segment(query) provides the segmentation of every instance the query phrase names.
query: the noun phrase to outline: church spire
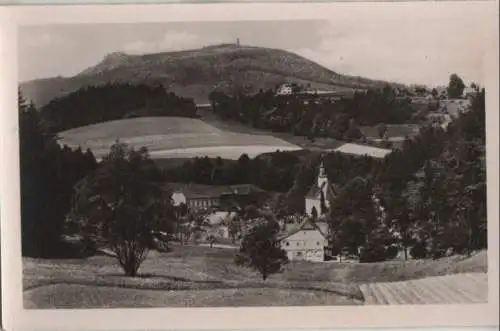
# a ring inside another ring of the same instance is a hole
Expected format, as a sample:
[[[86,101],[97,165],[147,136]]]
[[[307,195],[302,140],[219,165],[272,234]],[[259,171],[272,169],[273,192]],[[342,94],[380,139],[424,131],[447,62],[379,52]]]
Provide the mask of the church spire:
[[[321,158],[318,175],[317,182],[318,187],[323,187],[324,183],[328,181],[327,175],[326,172],[324,165],[324,159],[322,154]]]

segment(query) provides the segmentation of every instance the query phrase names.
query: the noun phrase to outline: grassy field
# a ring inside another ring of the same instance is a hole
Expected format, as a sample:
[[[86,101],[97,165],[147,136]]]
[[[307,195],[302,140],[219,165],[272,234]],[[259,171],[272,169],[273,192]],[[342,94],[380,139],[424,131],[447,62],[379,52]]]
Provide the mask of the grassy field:
[[[273,275],[264,282],[257,273],[249,269],[236,266],[233,262],[235,250],[194,246],[174,246],[171,253],[151,252],[139,271],[139,278],[125,277],[114,259],[107,256],[96,256],[85,259],[57,260],[24,259],[24,298],[26,307],[53,308],[127,307],[132,305],[152,307],[169,306],[194,306],[323,305],[345,305],[362,304],[364,299],[359,285],[374,282],[387,282],[466,272],[486,272],[486,253],[481,253],[471,258],[455,257],[432,261],[391,262],[367,264],[291,262],[282,274]]]
[[[304,137],[294,136],[289,133],[278,133],[251,128],[234,121],[222,121],[209,111],[200,111],[201,119],[197,119],[177,117],[154,117],[126,119],[85,126],[60,133],[60,143],[73,147],[79,146],[83,149],[90,148],[98,159],[108,153],[111,145],[118,139],[136,148],[147,147],[153,159],[187,159],[206,156],[212,158],[220,157],[229,160],[237,160],[243,153],[253,158],[259,155],[278,151],[300,151],[305,149],[309,151],[336,151],[353,155],[368,155],[379,158],[384,156],[392,150],[348,143],[330,138],[317,138],[313,143]]]
[[[73,147],[80,146],[84,149],[90,148],[99,159],[108,152],[111,145],[118,139],[136,148],[147,147],[154,158],[188,158],[199,156],[220,157],[230,159],[237,159],[245,152],[251,157],[264,153],[280,150],[297,150],[299,147],[284,140],[269,135],[245,133],[221,130],[199,119],[175,117],[151,117],[147,118],[138,118],[113,121],[77,128],[60,133],[61,143]]]
[[[266,136],[271,135],[278,139],[286,141],[291,144],[298,146],[304,149],[321,150],[338,148],[346,142],[339,141],[332,138],[316,138],[314,142],[312,142],[305,137],[299,136],[295,136],[290,133],[278,132],[271,132],[267,130],[253,128],[233,120],[225,120],[223,121],[210,111],[206,110],[200,110],[198,111],[203,121],[220,130],[230,132],[257,135],[262,135]]]
[[[357,155],[362,156],[367,155],[376,158],[383,158],[387,155],[393,151],[391,149],[387,149],[370,146],[352,143],[346,143],[330,150],[332,151],[339,152],[352,155]]]

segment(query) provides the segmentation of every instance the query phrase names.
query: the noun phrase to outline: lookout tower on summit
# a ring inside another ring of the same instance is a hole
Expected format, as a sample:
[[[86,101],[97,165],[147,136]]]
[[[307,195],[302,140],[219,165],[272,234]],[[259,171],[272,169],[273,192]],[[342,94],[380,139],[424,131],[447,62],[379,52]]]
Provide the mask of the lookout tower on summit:
[[[240,47],[240,40],[241,39],[237,38],[236,43],[236,47]]]

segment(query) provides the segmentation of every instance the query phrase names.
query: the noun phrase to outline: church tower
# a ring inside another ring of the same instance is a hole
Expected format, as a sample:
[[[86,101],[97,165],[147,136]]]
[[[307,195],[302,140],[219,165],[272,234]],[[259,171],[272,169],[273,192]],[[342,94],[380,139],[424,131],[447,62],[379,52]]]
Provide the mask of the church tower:
[[[328,182],[328,180],[324,166],[323,156],[321,159],[318,175],[317,180],[317,184],[319,188],[322,188],[324,184]],[[325,188],[326,190],[326,187]]]

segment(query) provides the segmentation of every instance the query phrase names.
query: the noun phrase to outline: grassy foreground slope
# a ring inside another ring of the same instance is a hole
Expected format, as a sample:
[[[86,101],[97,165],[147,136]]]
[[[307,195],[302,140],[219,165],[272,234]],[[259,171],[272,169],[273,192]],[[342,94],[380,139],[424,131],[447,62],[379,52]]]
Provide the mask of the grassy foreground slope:
[[[68,308],[194,306],[331,305],[363,304],[364,298],[359,286],[366,283],[383,281],[389,282],[441,275],[470,272],[486,272],[486,253],[482,252],[470,258],[454,257],[437,260],[401,261],[367,264],[297,262],[291,262],[283,273],[271,276],[266,282],[262,282],[258,274],[246,268],[237,267],[233,262],[234,250],[196,246],[174,246],[171,253],[152,252],[139,271],[140,276],[136,278],[124,277],[114,259],[106,256],[95,256],[87,259],[53,260],[24,259],[24,296],[26,308]]]
[[[193,50],[142,55],[131,55],[123,53],[113,53],[108,55],[99,63],[72,77],[58,77],[35,80],[22,83],[21,89],[26,98],[34,101],[37,106],[43,106],[52,99],[77,90],[82,87],[116,82],[161,84],[180,96],[193,98],[199,103],[207,102],[209,94],[214,87],[227,91],[237,88],[250,92],[257,92],[260,88],[267,89],[285,82],[295,82],[301,84],[309,84],[313,87],[329,89],[336,88],[337,90],[381,86],[386,83],[363,78],[341,75],[296,54],[282,50],[256,47],[229,45],[217,45]]]

